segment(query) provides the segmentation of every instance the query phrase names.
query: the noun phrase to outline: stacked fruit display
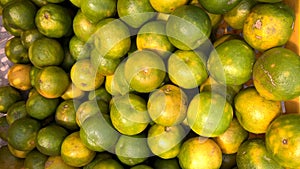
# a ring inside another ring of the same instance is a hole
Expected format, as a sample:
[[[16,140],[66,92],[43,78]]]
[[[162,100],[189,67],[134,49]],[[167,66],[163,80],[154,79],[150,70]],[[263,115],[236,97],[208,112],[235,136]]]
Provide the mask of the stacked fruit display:
[[[13,37],[7,41],[4,49],[7,59],[13,64],[7,72],[8,84],[0,87],[0,111],[3,115],[0,119],[0,137],[7,143],[0,148],[0,163],[5,168],[47,169],[58,168],[72,168],[95,169],[113,168],[150,169],[215,169],[248,168],[299,169],[300,163],[300,115],[293,112],[285,112],[282,103],[300,96],[300,55],[284,47],[294,31],[296,16],[292,8],[279,0],[171,0],[165,1],[149,0],[1,0],[2,25]]]

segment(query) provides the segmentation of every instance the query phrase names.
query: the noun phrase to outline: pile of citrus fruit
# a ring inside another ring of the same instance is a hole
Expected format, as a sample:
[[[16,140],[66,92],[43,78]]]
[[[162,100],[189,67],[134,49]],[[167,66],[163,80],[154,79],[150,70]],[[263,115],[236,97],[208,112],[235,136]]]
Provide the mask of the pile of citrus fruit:
[[[0,119],[0,138],[8,143],[0,148],[0,160],[1,168],[50,169],[128,169],[231,169],[235,168],[244,169],[256,168],[269,169],[300,169],[300,115],[292,112],[284,113],[282,102],[300,96],[300,59],[299,55],[284,47],[293,31],[296,20],[294,10],[280,0],[109,0],[0,0],[3,27],[14,37],[8,40],[4,49],[7,57],[13,64],[7,75],[9,84],[0,87],[0,111],[3,115]],[[218,29],[226,24],[226,31]]]

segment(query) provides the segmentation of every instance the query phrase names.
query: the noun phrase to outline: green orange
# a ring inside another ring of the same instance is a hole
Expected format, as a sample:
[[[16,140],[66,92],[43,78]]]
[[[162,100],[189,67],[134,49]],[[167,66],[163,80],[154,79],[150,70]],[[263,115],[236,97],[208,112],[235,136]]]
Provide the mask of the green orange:
[[[115,15],[117,11],[117,1],[115,0],[104,0],[100,1],[94,0],[81,0],[81,10],[84,15],[93,23],[96,23],[105,18],[111,17]]]
[[[16,64],[19,63],[21,64],[28,63],[30,62],[27,49],[26,48],[22,43],[21,38],[16,36],[14,37],[13,37],[7,41],[4,48],[7,59]]]
[[[252,47],[260,51],[265,51],[271,48],[284,45],[290,37],[294,27],[295,17],[294,11],[287,5],[281,2],[279,3],[261,3],[254,6],[246,19],[244,23],[243,30],[243,36],[246,42]]]
[[[244,142],[240,147],[237,153],[236,157],[237,165],[239,169],[259,168],[270,169],[283,169],[283,167],[278,163],[274,160],[270,152],[266,149],[266,145],[264,140],[259,138],[255,138],[257,139],[250,139]]]
[[[191,101],[188,107],[187,114],[187,121],[192,130],[198,134],[202,136],[211,137],[215,137],[220,135],[224,133],[229,127],[233,117],[233,109],[231,105],[226,101],[226,98],[218,94],[205,91],[195,95]]]
[[[265,136],[265,142],[267,151],[271,154],[272,158],[276,161],[282,166],[288,168],[296,168],[300,165],[298,160],[299,156],[300,147],[299,140],[299,120],[300,115],[298,114],[287,114],[278,117],[269,126]]]
[[[192,137],[185,141],[182,146],[179,154],[178,157],[181,168],[192,168],[190,169],[198,168],[213,169],[217,169],[221,166],[222,160],[222,153],[219,147],[212,139],[203,137]]]
[[[63,141],[61,147],[61,156],[63,161],[67,164],[74,167],[81,167],[85,165],[86,165],[92,161],[96,154],[96,152],[89,149],[85,146],[80,138],[79,130],[68,135]]]
[[[191,50],[195,49],[208,40],[211,32],[211,22],[209,17],[206,12],[199,7],[192,5],[182,5],[174,10],[170,16],[167,21],[166,28],[166,32],[169,39],[172,44],[176,47],[182,50]]]
[[[7,111],[11,105],[18,101],[22,99],[21,94],[19,91],[11,86],[1,86],[0,89],[0,112],[7,112]]]
[[[41,7],[37,12],[35,18],[35,24],[38,30],[44,35],[48,37],[55,38],[60,38],[68,34],[72,28],[72,17],[68,10],[64,7],[61,5],[50,3]]]
[[[213,78],[218,82],[229,85],[240,85],[246,82],[251,78],[252,74],[252,68],[254,64],[255,60],[255,55],[254,51],[248,44],[241,40],[234,39],[232,40],[226,41],[221,44],[214,49],[210,54],[207,64],[208,70]]]
[[[253,75],[254,85],[260,95],[269,100],[279,101],[292,99],[300,95],[300,81],[299,77],[300,69],[300,58],[297,54],[290,50],[285,48],[277,47],[278,48],[273,48],[265,52],[259,57],[254,65],[253,70]]]
[[[155,16],[156,14],[149,1],[150,0],[118,0],[117,3],[117,11],[120,18],[122,20],[129,25],[134,28],[138,28],[144,24],[146,22]]]
[[[199,0],[199,2],[208,12],[216,14],[224,14],[232,9],[236,6],[242,1],[240,0],[209,0],[211,1],[203,0]]]

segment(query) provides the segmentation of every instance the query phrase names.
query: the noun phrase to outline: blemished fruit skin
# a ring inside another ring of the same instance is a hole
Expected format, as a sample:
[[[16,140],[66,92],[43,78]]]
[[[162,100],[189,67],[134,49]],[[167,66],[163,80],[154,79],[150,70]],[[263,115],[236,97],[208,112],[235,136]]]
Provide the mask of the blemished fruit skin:
[[[300,141],[299,143],[300,135],[300,115],[291,113],[291,114],[282,115],[274,120],[270,125],[266,133],[265,139],[266,141],[266,147],[268,151],[272,156],[274,160],[284,167],[289,168],[296,168],[300,166],[299,158],[300,146]]]
[[[263,139],[257,138],[255,139],[250,139],[244,142],[240,147],[237,153],[236,159],[238,168],[241,169],[257,168],[272,169],[283,169],[283,167],[278,164],[272,157],[272,156],[269,151],[267,151],[266,147],[265,142]]]
[[[260,51],[265,51],[274,47],[281,46],[287,42],[291,35],[294,27],[295,17],[294,13],[289,6],[285,4],[280,2],[281,3],[263,3],[255,5],[252,9],[245,21],[243,28],[243,36],[246,42],[252,47]]]
[[[269,50],[265,52],[259,57],[254,65],[253,70],[253,82],[255,87],[261,96],[262,96],[269,100],[279,101],[283,101],[292,99],[300,95],[300,80],[299,76],[300,72],[300,57],[295,53],[288,49],[278,47]]]

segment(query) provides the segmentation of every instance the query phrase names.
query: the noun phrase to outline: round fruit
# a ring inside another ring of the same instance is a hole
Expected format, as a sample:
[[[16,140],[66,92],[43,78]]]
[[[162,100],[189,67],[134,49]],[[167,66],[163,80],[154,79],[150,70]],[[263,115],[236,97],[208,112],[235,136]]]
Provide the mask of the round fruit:
[[[155,16],[156,14],[149,1],[150,0],[118,0],[117,3],[117,10],[119,18],[129,25],[134,28],[138,28],[144,24],[146,22]]]
[[[203,0],[199,0],[199,3],[209,12],[215,14],[224,14],[226,13],[232,9],[236,6],[242,1],[240,0],[209,0],[211,1]]]
[[[154,20],[156,21],[150,21],[143,25],[139,30],[136,39],[137,50],[142,50],[146,49],[151,50],[159,54],[161,57],[166,58],[169,56],[174,49],[174,47],[171,43],[166,35],[166,21],[158,20]]]
[[[65,100],[74,99],[79,99],[85,96],[85,92],[80,89],[74,85],[74,84],[70,82],[70,83],[68,87],[64,93],[61,97],[61,98]]]
[[[18,101],[20,101],[22,98],[21,93],[16,89],[11,86],[0,86],[0,112],[7,112],[7,111],[11,105]]]
[[[142,51],[137,51],[131,54],[126,61],[125,64],[124,70],[125,78],[130,85],[130,87],[134,89],[135,91],[143,93],[147,93],[153,91],[161,85],[165,78],[166,74],[166,70],[165,65],[161,57],[155,53],[151,51],[144,50]]]
[[[83,167],[83,169],[93,169],[93,167],[99,163],[99,162],[107,159],[111,159],[112,158],[112,154],[108,152],[100,152],[98,153],[97,153],[93,160],[88,164]]]
[[[96,0],[81,0],[81,8],[82,12],[92,23],[96,23],[105,18],[111,17],[114,16],[117,11],[117,1],[115,0],[104,0],[100,1]]]
[[[37,140],[36,145],[37,149],[42,153],[49,156],[55,156],[60,155],[61,149],[61,145],[64,139],[68,134],[67,130],[57,125],[53,124],[54,125],[49,125],[39,130],[37,135],[36,142]]]
[[[7,123],[10,125],[15,121],[18,119],[22,118],[27,116],[26,106],[26,102],[22,100],[22,101],[15,102],[15,103],[10,106],[7,112],[5,118],[6,116]]]
[[[13,124],[11,124],[9,129],[8,132],[7,140],[10,145],[14,148],[21,151],[29,151],[33,150],[36,146],[36,138],[38,131],[39,130],[41,126],[40,122],[34,119],[28,117],[24,117],[15,121]]]
[[[92,36],[92,35],[96,30],[96,24],[98,23],[93,23],[84,15],[80,9],[78,9],[78,11],[73,20],[73,29],[74,33],[81,41],[88,42],[88,41]]]
[[[92,64],[89,59],[83,59],[78,61],[72,66],[70,76],[73,83],[76,87],[83,91],[89,91],[94,90],[101,86],[101,85],[104,81],[104,76],[99,73],[92,65]]]
[[[22,168],[24,163],[24,159],[18,158],[11,154],[10,149],[9,151],[8,146],[1,146],[0,151],[0,159],[1,167],[4,167],[6,169],[18,169]]]
[[[94,68],[97,69],[98,72],[104,76],[106,76],[113,75],[118,66],[121,61],[121,58],[117,58],[113,59],[105,57],[99,53],[97,49],[93,49],[91,52],[90,57],[91,62]]]
[[[265,136],[266,143],[266,147],[275,161],[276,161],[282,166],[288,168],[296,168],[300,166],[299,158],[300,144],[299,140],[300,138],[300,134],[299,130],[300,124],[300,115],[298,114],[288,114],[277,117],[269,126]]]
[[[107,114],[108,112],[108,103],[104,103],[100,100],[101,101],[91,100],[87,100],[89,101],[85,101],[79,105],[79,106],[76,110],[76,121],[78,125],[79,126],[83,125],[82,124],[87,118],[96,114]]]
[[[181,169],[179,165],[178,158],[166,159],[156,158],[154,161],[153,165],[154,169],[166,169],[164,168],[169,169]]]
[[[168,84],[166,84],[153,92],[149,97],[147,104],[147,109],[150,116],[153,121],[157,124],[159,124],[163,126],[171,126],[180,124],[186,117],[186,113],[187,109],[188,101],[186,94],[178,87],[174,85]]]
[[[70,39],[69,44],[69,48],[71,56],[76,60],[83,59],[85,59],[89,58],[90,54],[90,49],[89,44],[81,40],[75,35]]]
[[[35,41],[38,39],[42,38],[43,37],[45,36],[39,32],[35,27],[34,29],[33,29],[22,31],[21,36],[20,34],[21,41],[24,46],[24,47],[28,49],[33,43]]]
[[[147,111],[147,106],[145,101],[141,96],[131,93],[130,93],[123,96],[117,96],[113,97],[110,103],[110,114],[111,120],[113,125],[120,133],[128,135],[135,135],[140,133],[145,130],[148,125],[150,121],[150,118]]]
[[[115,71],[113,75],[110,75],[106,76],[105,87],[106,90],[112,95],[124,95],[128,93],[133,90],[130,86],[126,79],[124,78],[125,74],[125,61],[122,61],[118,66]]]
[[[44,169],[45,164],[48,158],[48,156],[42,153],[37,150],[32,150],[32,151],[28,153],[24,161],[24,167],[27,169]]]
[[[17,89],[24,91],[28,90],[32,88],[30,77],[30,73],[31,69],[32,66],[29,64],[15,64],[10,67],[10,68],[7,75],[8,77],[9,84]]]
[[[191,89],[197,87],[203,83],[208,76],[208,73],[206,68],[206,64],[204,58],[204,54],[199,52],[182,50],[178,50],[170,56],[168,60],[168,71],[169,77],[171,81],[179,86],[187,89]]]
[[[153,8],[158,12],[163,13],[172,13],[175,9],[188,3],[188,0],[166,0],[162,1],[156,0],[150,0],[150,3]]]
[[[117,132],[113,127],[110,120],[109,116],[106,114],[96,114],[94,115],[89,117],[83,122],[81,127],[80,130],[80,137],[84,145],[86,146],[90,149],[94,151],[101,152],[106,152],[104,151],[110,152],[114,152],[114,147],[116,143],[118,140],[120,133]]]
[[[223,154],[233,154],[237,152],[239,148],[240,145],[247,139],[249,134],[248,133],[241,125],[235,117],[231,122],[229,128],[222,134],[217,137],[214,138],[214,141],[218,144],[221,149]]]
[[[265,141],[262,139],[257,138],[255,139],[250,139],[243,143],[240,147],[237,153],[236,158],[237,165],[239,169],[259,168],[270,169],[283,169],[272,157],[272,155],[268,152],[266,148]]]
[[[45,119],[51,115],[55,113],[56,109],[59,104],[59,100],[58,98],[52,99],[46,98],[41,95],[34,89],[32,89],[31,92],[33,94],[29,95],[29,96],[26,102],[26,108],[28,115],[36,119],[42,120]]]
[[[5,54],[8,60],[16,64],[23,64],[28,63],[30,62],[27,50],[23,44],[22,43],[20,37],[14,36],[16,37],[13,37],[6,42],[4,50],[5,50]]]
[[[133,136],[121,135],[115,146],[115,152],[118,158],[122,163],[127,165],[129,166],[133,166],[141,163],[148,159],[151,155],[151,151],[148,146],[147,143],[147,138],[145,138],[143,134],[138,134]]]
[[[153,154],[159,157],[164,159],[168,159],[175,158],[179,153],[182,143],[183,138],[185,137],[186,133],[184,129],[181,125],[172,126],[168,127],[157,124],[153,124],[148,131],[147,140],[148,145]]]
[[[38,92],[43,96],[47,98],[57,98],[61,96],[62,96],[69,86],[70,82],[69,77],[65,71],[61,68],[56,66],[49,66],[44,68],[39,71],[35,80],[35,87]]]
[[[229,26],[235,29],[243,29],[243,26],[246,19],[248,15],[251,11],[251,9],[256,3],[256,1],[254,0],[242,0],[241,2],[232,9],[226,13],[224,15],[224,19]]]
[[[244,23],[243,30],[243,36],[246,42],[255,49],[262,51],[278,46],[282,46],[287,42],[290,37],[294,27],[295,17],[293,10],[287,5],[283,3],[261,3],[253,7],[250,13],[246,19]]]
[[[198,7],[193,5],[184,5],[175,9],[170,16],[167,21],[166,28],[166,32],[169,39],[172,44],[176,47],[182,50],[188,50],[195,49],[208,40],[211,32],[211,22],[209,17],[205,11]]]
[[[231,85],[240,85],[246,82],[251,78],[252,74],[252,68],[254,64],[255,60],[255,54],[252,48],[248,46],[245,42],[241,40],[234,39],[232,40],[226,41],[218,46],[212,51],[210,55],[207,63],[207,67],[212,77],[217,81],[224,84]]]
[[[220,135],[224,133],[229,127],[233,117],[233,111],[232,107],[226,100],[226,98],[216,93],[206,92],[206,91],[195,95],[191,101],[188,107],[187,114],[187,120],[188,124],[194,132],[202,136],[211,137],[215,137]]]
[[[61,102],[58,106],[56,110],[55,117],[55,122],[60,125],[67,129],[72,130],[78,129],[79,128],[76,122],[76,111],[75,104],[73,99],[69,99],[71,100],[66,100]]]
[[[217,169],[221,166],[222,160],[222,153],[218,145],[212,140],[208,138],[200,137],[192,137],[184,142],[182,146],[179,154],[178,157],[181,168],[194,168]]]
[[[35,18],[35,24],[38,30],[43,34],[48,37],[53,38],[60,38],[68,34],[72,28],[72,19],[71,15],[67,9],[61,5],[49,3],[49,4],[42,6],[37,12]]]
[[[35,15],[37,11],[37,7],[30,1],[29,0],[26,0],[22,1],[11,1],[13,2],[7,4],[3,9],[2,13],[3,17],[3,22],[7,22],[9,26],[15,29],[27,30],[35,27],[35,23],[34,21]]]
[[[61,147],[61,156],[62,158],[65,163],[71,166],[77,167],[81,167],[91,162],[95,156],[96,154],[96,152],[89,149],[85,146],[80,138],[80,136],[79,131],[75,132],[74,132],[67,136],[63,141]]]
[[[220,83],[215,80],[210,76],[209,76],[204,83],[201,84],[200,88],[200,92],[207,91],[214,92],[219,94],[225,97],[228,102],[232,104],[235,96],[238,92],[242,89],[243,85],[227,85]]]
[[[62,169],[79,169],[79,168],[68,165],[64,162],[61,156],[49,156],[45,163],[45,168],[43,169],[59,169],[57,168]]]
[[[288,100],[292,99],[300,95],[300,80],[299,76],[300,72],[300,57],[295,53],[285,48],[277,47],[278,48],[273,48],[265,52],[259,57],[254,65],[253,70],[253,75],[254,85],[260,95],[269,100],[273,100],[277,101]]]
[[[235,114],[242,127],[248,131],[254,133],[258,134],[265,133],[269,125],[276,117],[280,115],[282,110],[280,101],[274,101],[268,100],[264,98],[260,95],[259,94],[254,87],[249,87],[239,92],[234,99]]]
[[[94,34],[93,35],[93,43],[96,49],[98,50],[99,54],[106,58],[115,59],[123,57],[129,50],[131,46],[130,31],[126,24],[121,21],[122,20],[111,18],[107,18],[98,22],[96,26],[96,30]]]
[[[129,169],[154,169],[148,165],[143,164],[139,164],[139,165],[134,166]]]
[[[33,43],[29,48],[28,52],[31,63],[36,67],[41,69],[42,68],[48,66],[56,66],[60,65],[63,61],[64,57],[64,50],[60,43],[55,39],[43,37],[33,42]]]
[[[97,163],[93,168],[94,169],[111,169],[109,168],[114,169],[124,169],[124,168],[119,161],[116,160],[112,158],[110,158],[108,159],[102,160]]]
[[[31,150],[19,150],[15,148],[8,143],[7,145],[9,150],[11,154],[18,158],[26,158],[29,152],[33,151]]]
[[[90,91],[88,95],[88,99],[91,100],[102,100],[108,103],[109,103],[112,97],[110,93],[109,95],[109,92],[104,88],[106,87],[102,86],[97,89],[93,91]]]

